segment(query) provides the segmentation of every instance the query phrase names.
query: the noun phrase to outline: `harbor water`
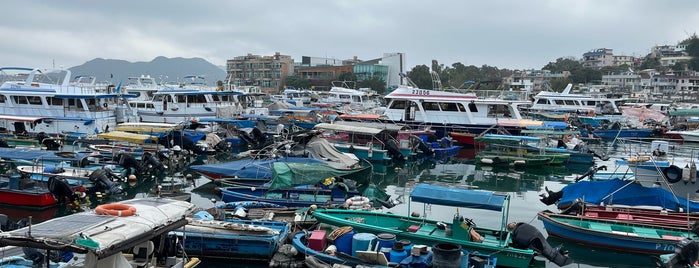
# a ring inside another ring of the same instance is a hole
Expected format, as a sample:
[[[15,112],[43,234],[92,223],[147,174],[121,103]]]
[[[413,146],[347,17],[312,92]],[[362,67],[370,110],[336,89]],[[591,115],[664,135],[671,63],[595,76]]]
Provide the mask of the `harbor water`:
[[[472,219],[477,225],[497,227],[508,222],[525,222],[535,226],[546,235],[543,225],[536,217],[537,212],[544,210],[558,211],[556,207],[543,204],[539,199],[545,188],[554,191],[560,190],[566,185],[574,182],[577,177],[588,170],[590,166],[553,166],[535,169],[504,169],[478,166],[473,163],[474,149],[462,149],[459,155],[438,162],[432,161],[383,166],[375,165],[372,181],[387,192],[398,205],[386,211],[398,214],[421,213],[429,218],[449,222],[457,212],[464,217]],[[420,183],[425,183],[457,187],[488,190],[508,193],[511,197],[509,218],[503,220],[500,213],[491,211],[446,207],[410,202],[409,195],[414,186]],[[549,237],[548,241],[553,246],[562,245],[575,262],[567,267],[657,267],[652,256],[627,253],[581,245]],[[179,171],[193,175],[194,181],[182,191],[192,191],[191,202],[200,207],[208,208],[213,206],[222,199],[215,191],[216,184],[189,169]],[[18,209],[3,208],[2,213],[7,214],[12,218],[19,218],[32,215],[36,222],[75,212],[61,207],[43,211],[29,211]],[[205,260],[199,267],[213,267],[230,266],[230,260]],[[213,163],[227,160],[211,156],[196,160],[195,164]],[[538,256],[534,267],[559,267]],[[136,186],[127,190],[129,199],[137,195],[140,188],[147,189],[150,185]],[[237,267],[267,267],[268,263],[240,263]],[[614,162],[602,163],[612,167]],[[388,245],[386,253],[391,250]]]

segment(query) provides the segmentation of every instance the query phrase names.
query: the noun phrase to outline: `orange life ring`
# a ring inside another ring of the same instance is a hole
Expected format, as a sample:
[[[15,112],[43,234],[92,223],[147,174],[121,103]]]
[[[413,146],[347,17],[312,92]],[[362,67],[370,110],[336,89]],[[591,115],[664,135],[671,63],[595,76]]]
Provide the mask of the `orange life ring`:
[[[105,204],[97,206],[95,210],[96,214],[101,215],[124,216],[133,216],[136,212],[136,208],[132,206],[118,203],[111,204]]]

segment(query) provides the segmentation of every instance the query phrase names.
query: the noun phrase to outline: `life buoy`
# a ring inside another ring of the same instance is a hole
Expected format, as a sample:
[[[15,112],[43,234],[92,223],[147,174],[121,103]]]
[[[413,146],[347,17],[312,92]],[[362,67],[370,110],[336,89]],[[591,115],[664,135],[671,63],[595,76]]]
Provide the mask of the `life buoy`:
[[[136,215],[136,208],[132,206],[123,204],[114,203],[112,204],[105,204],[97,206],[95,210],[95,214],[102,215],[123,216],[123,217]]]
[[[108,107],[108,103],[103,103],[103,107],[106,108]]]
[[[668,167],[663,170],[663,174],[666,180],[670,183],[674,183],[679,182],[682,178],[682,173],[683,173],[681,168],[675,165],[670,165],[672,166]]]

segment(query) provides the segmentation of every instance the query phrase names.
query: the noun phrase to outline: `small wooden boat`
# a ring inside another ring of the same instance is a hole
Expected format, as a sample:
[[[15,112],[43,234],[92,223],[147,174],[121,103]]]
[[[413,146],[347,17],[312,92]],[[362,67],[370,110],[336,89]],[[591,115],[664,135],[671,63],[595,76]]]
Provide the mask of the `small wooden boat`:
[[[264,221],[238,220],[232,219],[223,221],[213,220],[201,220],[188,218],[188,224],[183,228],[170,232],[170,237],[187,238],[183,244],[185,252],[190,256],[194,256],[214,258],[237,258],[249,260],[269,260],[286,237],[289,230],[289,223],[277,221]]]
[[[583,218],[605,220],[621,223],[633,223],[684,229],[690,231],[695,228],[699,228],[699,216],[695,213],[686,213],[664,210],[666,209],[648,209],[628,207],[605,206],[581,205],[581,210],[574,213],[564,213],[566,214]],[[572,212],[574,210],[567,210]]]
[[[223,202],[252,201],[264,202],[275,204],[287,207],[307,207],[311,205],[317,205],[321,206],[330,205],[340,205],[344,203],[346,199],[355,195],[360,195],[356,192],[352,193],[348,193],[336,187],[331,189],[323,189],[319,187],[283,189],[270,189],[266,187],[248,187],[240,186],[232,187],[220,188]]]
[[[619,222],[615,220],[607,220],[591,217],[583,217],[561,214],[548,211],[540,211],[537,218],[542,221],[549,235],[575,242],[594,246],[632,252],[651,254],[662,254],[674,252],[676,243],[686,238],[699,239],[697,234],[688,232],[684,229],[680,228],[649,225],[630,221]]]

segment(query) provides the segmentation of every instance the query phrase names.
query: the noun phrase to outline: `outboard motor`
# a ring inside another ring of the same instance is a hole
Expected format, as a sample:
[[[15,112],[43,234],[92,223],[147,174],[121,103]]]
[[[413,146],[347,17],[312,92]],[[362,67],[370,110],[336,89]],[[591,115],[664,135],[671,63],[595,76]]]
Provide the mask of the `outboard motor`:
[[[662,263],[662,267],[671,268],[689,267],[693,267],[694,263],[699,259],[699,246],[696,242],[689,238],[685,238],[677,243],[675,249],[675,253],[666,261]]]
[[[48,177],[48,189],[59,202],[62,203],[67,199],[65,198],[70,198],[72,203],[75,199],[72,190],[68,183],[65,180],[57,178],[56,176]]]
[[[118,162],[120,166],[121,166],[127,170],[126,174],[127,176],[131,174],[131,170],[133,169],[138,173],[143,173],[147,172],[147,166],[143,163],[136,160],[131,154],[125,153],[120,153]]]
[[[89,180],[95,184],[95,187],[102,191],[113,194],[119,194],[123,192],[122,188],[118,184],[114,182],[114,179],[120,179],[112,173],[110,168],[105,167],[94,171],[89,175]]]
[[[386,142],[386,148],[389,156],[394,160],[405,160],[405,158],[398,147],[397,141],[392,139],[391,139]]]
[[[565,251],[560,248],[555,248],[551,247],[541,232],[535,227],[529,224],[522,222],[518,223],[509,223],[507,227],[512,235],[512,241],[513,247],[523,249],[532,249],[559,266],[567,265],[572,263],[572,259],[568,257]]]
[[[252,129],[251,133],[257,145],[258,144],[262,144],[266,143],[267,137],[266,139],[266,135],[258,128],[256,127]]]
[[[165,166],[155,157],[152,154],[148,153],[144,153],[143,156],[143,161],[149,165],[153,168],[157,170],[162,173],[165,169]]]
[[[417,146],[417,148],[423,152],[423,154],[432,156],[434,153],[433,149],[426,145],[421,138],[415,135],[410,135],[409,139],[412,146]]]

